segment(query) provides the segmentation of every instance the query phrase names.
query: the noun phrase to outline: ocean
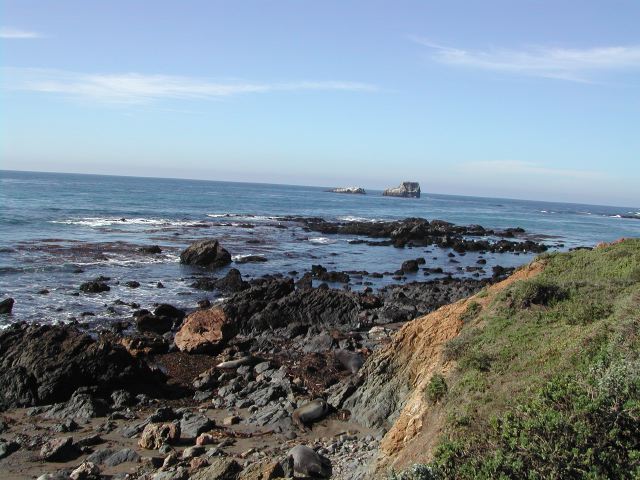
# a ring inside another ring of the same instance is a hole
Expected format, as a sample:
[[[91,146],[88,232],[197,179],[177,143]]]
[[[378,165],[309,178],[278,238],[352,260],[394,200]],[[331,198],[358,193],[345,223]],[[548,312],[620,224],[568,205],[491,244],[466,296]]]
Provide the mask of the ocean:
[[[80,320],[91,322],[108,322],[129,317],[131,311],[118,305],[120,300],[151,309],[154,303],[168,303],[190,310],[201,299],[217,300],[219,293],[196,290],[190,286],[199,276],[222,277],[229,268],[238,268],[246,280],[268,274],[292,275],[297,278],[317,263],[335,271],[395,272],[404,260],[424,256],[428,266],[459,276],[470,275],[463,267],[476,264],[479,253],[469,253],[452,264],[447,250],[434,247],[423,249],[348,243],[359,238],[352,235],[323,235],[306,230],[300,223],[282,218],[286,216],[322,217],[327,220],[370,221],[419,217],[444,220],[458,224],[478,224],[491,229],[524,227],[529,237],[559,251],[624,237],[640,237],[640,208],[604,206],[431,194],[423,192],[421,199],[384,198],[379,191],[368,191],[366,195],[335,194],[319,187],[69,174],[0,171],[0,300],[10,296],[16,301],[12,315],[0,315],[0,327],[19,320],[50,322]],[[193,240],[216,237],[236,260],[247,255],[263,255],[267,262],[235,264],[211,273],[179,264],[179,252]],[[517,266],[532,260],[532,254],[499,254],[487,257],[487,276],[494,265]],[[78,292],[80,283],[101,276],[109,277],[110,292],[89,295]],[[389,275],[377,279],[366,276],[357,278],[349,288],[380,287],[398,282]],[[160,245],[162,253],[154,256],[138,251],[144,245]],[[409,276],[406,281],[425,281],[438,276],[421,272]],[[139,281],[139,288],[129,288],[125,282]]]

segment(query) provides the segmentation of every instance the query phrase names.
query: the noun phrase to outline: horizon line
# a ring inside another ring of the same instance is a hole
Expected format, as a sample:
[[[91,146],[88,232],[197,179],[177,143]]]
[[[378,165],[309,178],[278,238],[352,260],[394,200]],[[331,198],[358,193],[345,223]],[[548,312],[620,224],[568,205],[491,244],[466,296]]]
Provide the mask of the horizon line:
[[[249,184],[298,187],[323,188],[329,189],[342,187],[319,185],[311,185],[247,181],[227,180],[198,179],[189,177],[149,176],[96,173],[60,171],[38,170],[28,170],[6,169],[0,168],[0,172],[36,173],[53,174],[59,174],[114,177],[167,180],[182,180],[214,183],[215,182],[226,183]],[[561,201],[532,199],[527,198],[496,197],[490,196],[427,192],[421,192],[425,195],[433,195],[472,198],[478,198],[490,200],[502,200],[521,201],[557,204],[578,205],[602,207],[628,208],[633,209],[640,208],[627,205],[599,204],[593,203]],[[385,189],[379,189],[363,187],[365,191],[369,190],[382,192]]]

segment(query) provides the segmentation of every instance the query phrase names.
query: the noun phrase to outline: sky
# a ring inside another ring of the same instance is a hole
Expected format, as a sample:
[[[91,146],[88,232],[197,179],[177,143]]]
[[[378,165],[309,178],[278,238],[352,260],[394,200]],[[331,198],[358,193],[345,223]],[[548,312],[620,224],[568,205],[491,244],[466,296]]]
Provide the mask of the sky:
[[[640,3],[636,0],[593,1],[589,0],[377,1],[112,1],[107,2],[0,0],[0,169],[133,175],[330,186],[390,187],[404,180],[419,181],[424,192],[635,206],[640,204]]]

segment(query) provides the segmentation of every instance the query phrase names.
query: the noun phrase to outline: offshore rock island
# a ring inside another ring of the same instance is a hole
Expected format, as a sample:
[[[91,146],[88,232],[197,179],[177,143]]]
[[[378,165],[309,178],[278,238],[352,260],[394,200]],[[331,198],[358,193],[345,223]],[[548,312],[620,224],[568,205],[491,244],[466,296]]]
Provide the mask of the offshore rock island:
[[[421,193],[420,186],[418,182],[402,182],[402,184],[397,187],[390,188],[383,191],[383,196],[390,196],[408,198],[420,198]]]
[[[366,194],[365,188],[352,186],[353,187],[340,187],[331,189],[328,191],[332,193],[351,194],[362,194],[362,195]]]

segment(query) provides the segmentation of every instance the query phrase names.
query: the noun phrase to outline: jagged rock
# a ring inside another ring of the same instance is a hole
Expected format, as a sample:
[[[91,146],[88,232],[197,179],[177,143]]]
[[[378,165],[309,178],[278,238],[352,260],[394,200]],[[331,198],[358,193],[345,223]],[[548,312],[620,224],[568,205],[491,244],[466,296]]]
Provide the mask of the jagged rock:
[[[97,464],[102,464],[117,451],[113,450],[115,449],[106,448],[102,449],[99,449],[95,451],[88,456],[87,456],[85,460],[92,463]]]
[[[91,394],[80,391],[76,391],[67,402],[55,404],[43,411],[45,418],[59,418],[63,419],[70,418],[87,419],[105,416],[108,411],[108,406],[104,400],[96,398]]]
[[[303,352],[307,353],[314,352],[324,352],[329,350],[333,347],[334,339],[327,332],[323,332],[317,335],[313,335],[304,342]]]
[[[183,264],[198,266],[209,268],[215,268],[227,265],[232,261],[230,253],[220,245],[217,240],[201,240],[193,243],[180,254],[180,262]]]
[[[223,308],[228,317],[237,321],[249,318],[259,312],[272,303],[290,294],[294,289],[293,279],[270,279],[254,284],[247,290],[232,295],[224,305]]]
[[[143,313],[135,316],[136,325],[138,330],[141,332],[152,332],[161,335],[171,330],[173,325],[173,320],[165,317],[158,317],[148,312],[143,312]]]
[[[203,310],[197,311],[189,315],[185,320],[179,331],[176,333],[174,341],[179,350],[189,353],[215,353],[219,352],[227,341],[234,336],[237,330],[234,322],[230,321],[222,308],[217,307],[207,310]]]
[[[2,300],[0,303],[0,314],[10,314],[11,312],[15,302],[13,298],[9,298]]]
[[[403,182],[400,186],[384,190],[383,195],[386,196],[404,197],[407,198],[420,198],[420,186],[418,182]]]
[[[20,448],[19,444],[13,441],[5,440],[0,440],[0,459],[7,457]]]
[[[151,354],[157,354],[166,353],[169,347],[168,341],[163,337],[152,332],[149,332],[141,334],[134,334],[119,339],[119,343],[126,349],[128,353],[134,357],[139,357],[143,358]]]
[[[183,460],[184,459],[189,459],[197,457],[203,454],[205,451],[204,447],[200,446],[192,446],[184,449],[181,456]]]
[[[213,457],[209,460],[211,465],[197,471],[190,476],[190,480],[236,480],[239,473],[242,469],[238,463],[234,460],[226,457]]]
[[[285,477],[285,473],[284,470],[279,462],[274,462],[264,461],[266,462],[255,463],[250,465],[243,470],[237,480],[271,480]]]
[[[93,463],[85,461],[80,466],[73,470],[69,476],[71,480],[96,480],[100,478],[101,471],[98,466]]]
[[[47,442],[43,445],[40,451],[40,457],[44,460],[54,462],[63,462],[77,458],[80,452],[73,443],[73,437],[64,437],[62,438],[54,439]]]
[[[215,422],[204,415],[197,413],[185,412],[180,421],[180,431],[183,438],[194,439],[200,435],[200,434],[210,430],[215,426]]]
[[[106,390],[121,388],[137,391],[145,387],[157,387],[161,378],[150,370],[145,363],[135,359],[122,347],[103,340],[97,341],[69,326],[62,326],[14,324],[0,332],[0,409],[65,402],[79,387],[94,385]]]
[[[129,391],[120,389],[122,390],[117,390],[111,393],[110,397],[112,401],[112,407],[117,410],[123,408],[133,405],[136,403],[135,399]]]
[[[349,379],[344,380],[344,381],[334,384],[325,391],[327,402],[332,407],[337,410],[341,408],[346,400],[355,392],[359,382],[357,380]]]
[[[242,291],[248,289],[250,286],[248,282],[242,280],[241,276],[240,271],[234,268],[231,268],[225,277],[221,279],[214,282],[215,288],[222,291],[227,292],[233,293]]]
[[[275,302],[270,303],[258,313],[250,317],[245,316],[239,319],[239,328],[245,333],[260,331],[285,327],[290,324],[329,326],[333,327],[351,325],[357,322],[358,314],[360,307],[354,295],[343,291],[324,289],[297,291]]]
[[[164,444],[175,444],[180,438],[181,431],[179,423],[151,423],[146,426],[143,431],[140,439],[138,443],[139,446],[146,449],[159,449]]]
[[[129,448],[125,448],[120,450],[113,453],[104,460],[104,465],[108,467],[114,467],[123,463],[132,462],[138,462],[140,458],[139,454],[132,449]]]
[[[292,448],[288,454],[293,460],[294,471],[300,474],[316,478],[330,478],[332,473],[331,463],[329,459],[316,453],[314,450],[309,447],[303,445],[299,445]]]

